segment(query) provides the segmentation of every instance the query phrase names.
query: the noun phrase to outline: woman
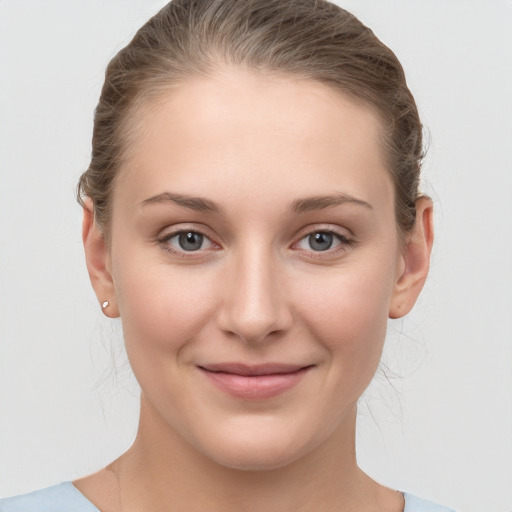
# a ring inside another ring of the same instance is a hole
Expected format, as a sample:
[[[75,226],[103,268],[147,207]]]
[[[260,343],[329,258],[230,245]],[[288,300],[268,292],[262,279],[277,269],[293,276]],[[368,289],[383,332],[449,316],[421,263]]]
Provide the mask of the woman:
[[[91,165],[79,182],[79,199],[84,209],[83,238],[89,275],[103,312],[110,318],[121,316],[128,358],[142,390],[139,430],[133,447],[102,471],[76,481],[0,502],[0,511],[55,509],[56,502],[69,511],[283,510],[311,511],[441,511],[446,509],[378,484],[358,469],[355,454],[356,403],[375,373],[382,351],[388,318],[399,318],[410,312],[426,279],[433,237],[431,200],[418,191],[422,145],[420,117],[395,55],[353,16],[328,2],[261,0],[177,0],[167,5],[138,32],[133,41],[110,62],[95,119]]]

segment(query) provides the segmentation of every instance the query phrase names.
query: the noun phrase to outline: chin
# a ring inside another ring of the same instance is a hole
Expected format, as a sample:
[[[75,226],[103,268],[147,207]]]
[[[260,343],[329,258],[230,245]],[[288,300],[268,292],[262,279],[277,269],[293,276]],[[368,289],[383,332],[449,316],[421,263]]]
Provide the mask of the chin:
[[[244,447],[228,452],[224,452],[221,454],[210,454],[211,458],[218,464],[227,468],[240,471],[256,472],[276,470],[289,465],[300,458],[301,454],[297,454],[293,449],[289,451],[282,449],[278,452],[273,449],[263,449],[259,446],[256,450],[248,447]]]
[[[217,439],[211,438],[207,441],[208,446],[203,446],[203,453],[216,463],[227,468],[243,471],[268,471],[278,469],[291,464],[304,456],[314,448],[312,440],[306,440],[300,435],[294,435],[292,428],[281,432],[277,428],[257,429],[252,428],[242,433],[238,432],[233,435],[221,435]]]

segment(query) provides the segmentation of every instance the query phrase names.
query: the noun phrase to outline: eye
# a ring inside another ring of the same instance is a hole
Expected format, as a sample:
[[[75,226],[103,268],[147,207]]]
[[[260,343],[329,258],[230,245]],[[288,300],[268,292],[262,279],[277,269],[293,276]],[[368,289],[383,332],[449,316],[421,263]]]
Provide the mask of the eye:
[[[166,235],[159,240],[160,243],[165,246],[166,250],[175,253],[193,252],[213,248],[214,246],[213,242],[206,236],[198,231],[188,230],[184,230]]]
[[[342,234],[326,230],[319,230],[310,233],[304,237],[297,243],[297,247],[302,250],[317,252],[334,251],[344,245],[349,245],[352,241]]]
[[[175,239],[180,248],[186,251],[196,251],[202,248],[205,237],[201,234],[196,232],[189,231],[180,233],[171,238],[171,241]]]
[[[307,237],[307,241],[309,245],[313,250],[318,251],[324,251],[329,249],[332,247],[334,240],[334,234],[327,232],[318,232],[311,234]]]

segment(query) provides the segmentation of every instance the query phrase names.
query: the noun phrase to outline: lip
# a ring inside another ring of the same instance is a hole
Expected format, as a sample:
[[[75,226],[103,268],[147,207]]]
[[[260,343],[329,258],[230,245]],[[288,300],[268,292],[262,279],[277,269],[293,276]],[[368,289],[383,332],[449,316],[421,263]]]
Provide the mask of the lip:
[[[248,365],[241,363],[222,363],[218,364],[210,364],[198,367],[203,374],[220,390],[238,398],[258,400],[274,397],[296,386],[314,365],[304,365],[306,366],[275,363],[256,365]]]

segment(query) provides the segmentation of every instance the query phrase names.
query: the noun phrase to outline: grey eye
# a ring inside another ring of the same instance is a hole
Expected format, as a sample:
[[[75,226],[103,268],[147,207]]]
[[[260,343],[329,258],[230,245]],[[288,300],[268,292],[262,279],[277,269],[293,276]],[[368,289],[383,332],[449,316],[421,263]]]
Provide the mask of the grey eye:
[[[201,249],[204,240],[204,236],[199,233],[190,231],[192,232],[183,232],[177,235],[179,247],[185,251],[196,251]]]
[[[309,235],[308,238],[309,246],[315,251],[324,251],[330,249],[332,246],[334,237],[332,233],[326,232],[316,232]]]

